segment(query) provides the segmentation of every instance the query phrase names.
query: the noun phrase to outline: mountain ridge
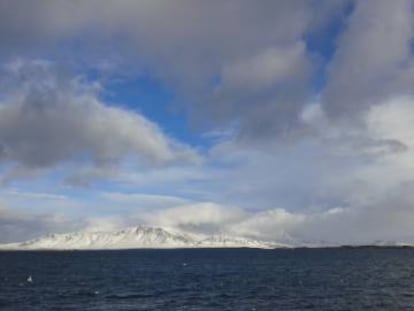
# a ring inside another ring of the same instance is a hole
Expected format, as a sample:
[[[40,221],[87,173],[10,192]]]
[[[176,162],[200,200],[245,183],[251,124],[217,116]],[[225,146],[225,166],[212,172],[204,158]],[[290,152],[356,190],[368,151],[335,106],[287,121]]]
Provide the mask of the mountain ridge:
[[[216,234],[205,236],[199,236],[188,233],[180,233],[160,227],[140,226],[113,231],[79,232],[56,234],[52,234],[28,241],[17,243],[0,244],[0,250],[78,250],[133,249],[160,249],[183,248],[258,248],[262,249],[283,248],[287,248],[291,245],[276,243],[266,242],[243,237],[220,234]]]

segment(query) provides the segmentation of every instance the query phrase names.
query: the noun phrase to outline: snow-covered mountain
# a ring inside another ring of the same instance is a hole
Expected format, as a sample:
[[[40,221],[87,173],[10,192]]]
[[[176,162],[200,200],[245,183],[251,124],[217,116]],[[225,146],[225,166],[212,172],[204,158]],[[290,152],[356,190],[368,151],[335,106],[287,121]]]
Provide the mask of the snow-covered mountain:
[[[80,232],[64,234],[53,234],[40,238],[20,243],[13,243],[0,245],[0,250],[76,250],[99,249],[119,249],[158,248],[162,249],[173,248],[270,248],[290,247],[287,245],[260,241],[241,237],[237,237],[222,235],[215,235],[199,237],[194,235],[189,234],[179,233],[161,228],[142,226],[116,231],[106,232]]]

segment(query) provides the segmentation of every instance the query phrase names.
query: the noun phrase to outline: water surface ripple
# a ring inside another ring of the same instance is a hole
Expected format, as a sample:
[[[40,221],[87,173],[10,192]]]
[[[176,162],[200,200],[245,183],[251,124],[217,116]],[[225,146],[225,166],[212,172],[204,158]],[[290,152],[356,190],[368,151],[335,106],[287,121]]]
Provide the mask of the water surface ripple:
[[[285,250],[213,249],[94,251],[40,252],[0,252],[0,310],[175,310],[367,310],[414,310],[414,249],[307,249]],[[31,274],[33,282],[27,282]]]

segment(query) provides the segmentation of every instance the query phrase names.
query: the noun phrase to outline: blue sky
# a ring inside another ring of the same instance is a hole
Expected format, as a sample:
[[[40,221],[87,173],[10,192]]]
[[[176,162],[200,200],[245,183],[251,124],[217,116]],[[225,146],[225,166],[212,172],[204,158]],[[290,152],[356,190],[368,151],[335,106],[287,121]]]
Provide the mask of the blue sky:
[[[85,230],[109,230],[141,224],[172,227],[176,230],[213,231],[269,240],[325,241],[329,243],[368,243],[380,239],[414,241],[411,223],[414,218],[414,202],[410,196],[413,179],[412,145],[414,62],[411,43],[414,36],[413,1],[302,1],[246,2],[234,0],[223,3],[196,1],[129,1],[121,2],[88,0],[81,3],[67,3],[42,0],[30,3],[4,1],[0,24],[0,242],[30,239],[46,233]]]

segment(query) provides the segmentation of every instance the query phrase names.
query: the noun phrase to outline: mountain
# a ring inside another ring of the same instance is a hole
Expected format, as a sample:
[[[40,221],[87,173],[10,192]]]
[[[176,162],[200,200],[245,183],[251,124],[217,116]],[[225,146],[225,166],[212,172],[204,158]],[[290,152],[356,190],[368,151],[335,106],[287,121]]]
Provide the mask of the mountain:
[[[213,235],[201,238],[194,235],[179,233],[161,228],[142,226],[122,230],[107,232],[79,232],[63,234],[52,234],[47,236],[21,243],[13,243],[0,245],[0,250],[63,250],[130,249],[149,248],[153,249],[184,248],[270,248],[290,247],[288,245],[271,243],[240,237],[221,235]]]

